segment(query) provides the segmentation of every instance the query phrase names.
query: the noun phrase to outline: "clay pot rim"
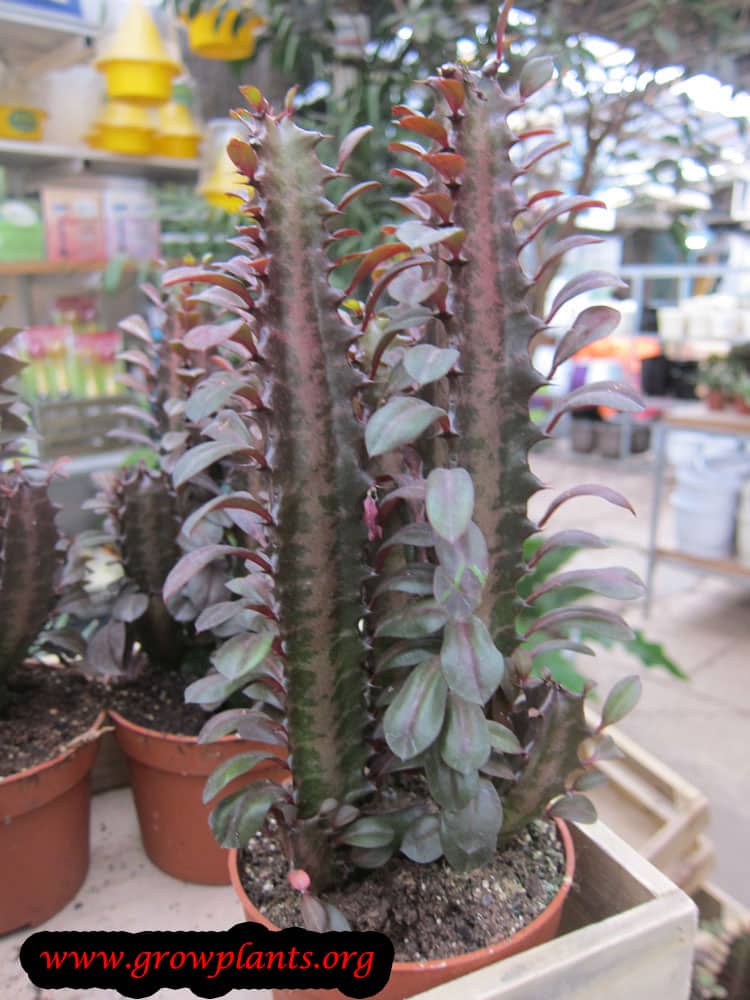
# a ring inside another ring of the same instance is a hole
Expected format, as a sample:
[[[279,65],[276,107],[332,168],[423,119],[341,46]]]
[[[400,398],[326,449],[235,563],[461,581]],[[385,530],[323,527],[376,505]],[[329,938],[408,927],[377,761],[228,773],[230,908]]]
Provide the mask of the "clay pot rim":
[[[188,743],[205,746],[248,742],[241,737],[230,734],[204,744],[199,744],[197,736],[184,735],[169,733],[156,729],[152,729],[130,721],[112,708],[107,708],[106,713],[114,722],[140,735],[158,738],[174,744],[181,744]],[[208,714],[205,721],[212,717]]]
[[[489,955],[498,961],[505,957],[512,945],[512,955],[525,951],[523,942],[533,936],[540,925],[551,920],[562,908],[574,879],[575,867],[575,851],[569,827],[564,820],[554,817],[565,856],[565,865],[562,882],[557,892],[546,906],[533,920],[510,936],[477,949],[442,958],[405,962],[393,962],[392,973],[416,970],[434,971],[454,963],[462,964],[468,962],[482,954]],[[257,914],[258,920],[270,930],[281,930],[257,911],[247,895],[239,877],[238,864],[239,848],[230,848],[228,854],[228,862],[231,885],[241,902],[247,901]]]
[[[39,774],[58,765],[65,759],[99,739],[104,731],[104,725],[107,719],[107,713],[106,709],[100,709],[92,724],[81,734],[74,738],[75,744],[67,747],[51,758],[47,760],[4,777],[0,776],[0,790],[9,786],[13,783],[18,782]]]

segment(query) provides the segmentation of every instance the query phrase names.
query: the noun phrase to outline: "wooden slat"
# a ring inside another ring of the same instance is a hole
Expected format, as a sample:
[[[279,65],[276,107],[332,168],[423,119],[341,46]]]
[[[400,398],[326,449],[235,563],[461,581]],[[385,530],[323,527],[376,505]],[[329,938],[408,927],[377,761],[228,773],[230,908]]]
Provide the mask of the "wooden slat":
[[[699,569],[746,578],[750,576],[750,566],[742,563],[736,559],[720,558],[707,558],[687,553],[677,550],[658,548],[655,552],[656,557],[686,564]]]
[[[715,861],[713,846],[703,835],[709,823],[708,799],[701,792],[653,755],[615,728],[609,731],[624,757],[620,760],[602,762],[596,767],[608,778],[608,784],[589,793],[602,818],[645,857],[683,888],[692,890],[707,876]],[[599,723],[595,713],[587,711],[587,720],[594,728]]]
[[[702,403],[693,403],[679,406],[667,411],[662,419],[664,424],[669,428],[679,428],[716,433],[738,434],[750,436],[750,415],[742,414],[733,409],[711,410]]]

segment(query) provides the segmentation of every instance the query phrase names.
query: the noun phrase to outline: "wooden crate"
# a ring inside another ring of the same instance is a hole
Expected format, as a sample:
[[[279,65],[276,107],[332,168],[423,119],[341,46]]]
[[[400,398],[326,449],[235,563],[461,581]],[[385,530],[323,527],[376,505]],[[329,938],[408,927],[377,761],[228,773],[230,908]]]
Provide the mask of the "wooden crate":
[[[424,1000],[506,1000],[688,1000],[698,910],[691,899],[637,852],[601,822],[588,826],[571,825],[577,856],[575,880],[563,916],[562,932],[555,940],[419,995]]]
[[[614,727],[608,731],[623,754],[624,759],[599,763],[598,768],[608,779],[608,784],[594,789],[589,794],[601,818],[628,843],[688,893],[694,891],[706,880],[715,863],[715,852],[712,844],[705,834],[709,819],[708,801],[704,795],[670,768]],[[595,726],[598,720],[589,714],[589,722]]]
[[[698,908],[701,921],[721,920],[723,922],[750,921],[750,909],[721,889],[708,881],[691,895]]]

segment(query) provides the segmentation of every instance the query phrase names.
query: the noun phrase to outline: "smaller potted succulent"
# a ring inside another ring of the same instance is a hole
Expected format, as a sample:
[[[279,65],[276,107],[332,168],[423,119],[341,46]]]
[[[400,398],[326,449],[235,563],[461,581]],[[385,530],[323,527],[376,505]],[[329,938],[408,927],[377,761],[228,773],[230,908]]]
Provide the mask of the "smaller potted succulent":
[[[746,371],[742,370],[737,373],[734,383],[734,404],[737,411],[743,414],[750,414],[750,373]]]
[[[15,380],[25,366],[7,349],[18,331],[0,327],[0,623],[0,883],[0,934],[45,921],[71,900],[85,878],[89,860],[89,774],[95,759],[102,715],[96,690],[83,678],[26,658],[46,624],[56,602],[56,590],[64,556],[64,544],[55,522],[57,509],[48,496],[48,484],[54,470],[46,471],[29,459],[25,446],[31,433],[25,409],[15,391]]]
[[[191,881],[216,884],[228,881],[225,861],[209,830],[200,794],[206,778],[219,762],[239,749],[232,737],[211,746],[199,746],[196,737],[206,720],[206,710],[184,702],[184,686],[207,673],[218,635],[231,633],[231,623],[212,622],[216,633],[208,632],[202,611],[225,594],[224,583],[231,578],[229,561],[216,560],[196,573],[177,598],[165,602],[161,593],[167,574],[183,552],[214,540],[232,522],[217,508],[189,537],[180,528],[192,511],[221,494],[221,484],[207,475],[195,477],[189,490],[174,491],[169,474],[182,453],[199,434],[190,417],[197,405],[186,407],[187,385],[201,377],[205,350],[192,351],[188,345],[201,337],[206,308],[192,301],[189,285],[175,294],[146,285],[146,291],[163,316],[162,330],[152,331],[141,316],[131,316],[120,325],[139,345],[123,352],[120,359],[132,369],[122,380],[134,395],[134,404],[121,408],[124,426],[111,434],[135,447],[131,461],[119,470],[95,476],[100,492],[87,504],[103,517],[102,529],[79,534],[70,547],[64,579],[64,597],[58,608],[86,637],[84,660],[87,671],[110,682],[109,709],[118,741],[127,759],[144,845],[151,860],[169,874]],[[103,585],[92,554],[106,551],[109,582]]]
[[[722,410],[732,398],[734,377],[732,372],[725,359],[715,356],[711,356],[699,367],[698,384],[698,389],[709,409],[714,410]]]
[[[248,511],[254,519],[183,555],[165,581],[164,600],[173,600],[210,561],[231,556],[242,564],[226,598],[204,612],[207,619],[235,621],[238,630],[217,648],[209,674],[186,689],[186,700],[211,706],[231,692],[242,692],[245,706],[222,711],[208,722],[200,738],[209,741],[230,732],[268,742],[266,751],[239,754],[212,773],[204,793],[217,839],[230,850],[231,878],[249,919],[273,926],[385,931],[395,942],[397,962],[383,997],[393,1000],[411,995],[554,936],[574,870],[566,819],[592,821],[596,812],[585,795],[594,761],[614,751],[604,729],[631,710],[641,689],[637,678],[622,679],[604,701],[601,724],[592,732],[583,715],[584,698],[552,680],[544,658],[558,649],[582,650],[570,633],[581,627],[614,638],[633,635],[621,617],[593,603],[558,606],[519,632],[518,612],[554,591],[584,590],[622,599],[642,594],[642,583],[625,567],[557,574],[522,600],[519,589],[529,570],[523,546],[566,501],[588,494],[629,509],[618,492],[586,483],[558,495],[537,525],[528,520],[527,502],[541,486],[529,468],[528,453],[570,409],[600,404],[634,412],[642,407],[629,388],[604,382],[585,386],[558,403],[543,431],[529,419],[529,402],[546,379],[530,365],[529,344],[564,304],[586,290],[622,283],[601,271],[575,278],[560,291],[543,321],[529,313],[530,279],[519,260],[525,246],[561,214],[589,207],[586,197],[551,201],[523,235],[518,225],[550,191],[526,199],[512,185],[557,145],[550,139],[525,161],[510,150],[537,134],[515,136],[506,119],[553,75],[549,60],[533,60],[507,92],[499,82],[507,2],[498,28],[498,49],[479,72],[447,65],[427,81],[436,99],[430,116],[398,106],[399,126],[428,142],[398,141],[392,147],[422,162],[393,172],[412,187],[396,204],[411,218],[383,226],[384,241],[368,251],[334,259],[337,241],[353,233],[341,219],[348,204],[374,187],[368,182],[346,189],[345,160],[371,129],[358,127],[343,140],[335,167],[320,162],[315,150],[321,137],[294,124],[291,97],[277,113],[255,87],[242,88],[249,107],[236,112],[248,135],[231,141],[227,152],[253,189],[244,206],[246,222],[231,241],[240,253],[210,273],[177,268],[164,284],[207,282],[209,298],[231,317],[208,335],[226,372],[220,394],[196,381],[189,399],[211,423],[173,467],[173,485],[179,492],[220,462],[227,490],[189,518],[187,535],[220,503],[226,513]],[[557,346],[555,366],[611,330],[614,309],[597,306],[584,310]],[[535,561],[567,545],[600,545],[589,532],[561,530],[546,539]],[[284,780],[257,779],[234,791],[232,783],[264,761],[286,768]],[[513,899],[525,912],[504,924],[495,905]],[[512,860],[524,873],[509,892],[500,870]],[[576,236],[552,248],[550,261],[591,238]],[[347,279],[333,285],[332,272],[350,267]],[[366,299],[353,296],[368,281]]]

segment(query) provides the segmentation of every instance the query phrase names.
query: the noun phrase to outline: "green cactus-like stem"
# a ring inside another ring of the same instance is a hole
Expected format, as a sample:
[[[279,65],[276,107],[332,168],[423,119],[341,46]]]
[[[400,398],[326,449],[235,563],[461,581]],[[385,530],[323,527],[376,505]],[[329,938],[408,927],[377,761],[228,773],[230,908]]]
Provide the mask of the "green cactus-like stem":
[[[56,507],[48,497],[46,485],[34,485],[24,480],[20,471],[0,476],[0,487],[10,487],[8,494],[2,497],[0,512],[0,624],[0,675],[4,675],[22,659],[29,645],[40,632],[55,602],[55,581],[64,556],[56,547],[60,537],[55,523]],[[4,685],[0,683],[0,705],[3,699]]]
[[[362,615],[361,588],[366,571],[362,555],[365,537],[361,511],[367,484],[363,471],[363,433],[351,406],[360,381],[346,358],[349,332],[337,316],[337,297],[328,282],[329,263],[322,249],[327,237],[323,220],[333,207],[322,192],[325,172],[314,151],[317,136],[304,132],[287,119],[269,123],[259,148],[262,169],[254,181],[259,192],[267,253],[270,257],[267,288],[257,305],[260,350],[269,363],[272,382],[269,401],[272,417],[266,458],[271,471],[271,510],[276,526],[275,581],[285,658],[289,743],[300,817],[311,817],[326,797],[341,800],[362,786],[367,747],[364,737],[366,718],[362,669],[363,646],[358,627]]]
[[[528,683],[523,690],[523,697],[512,715],[515,729],[522,743],[529,748],[528,756],[523,764],[518,783],[511,787],[503,798],[504,816],[502,837],[505,841],[543,813],[550,800],[564,792],[566,778],[579,767],[578,747],[590,734],[584,715],[584,696],[569,691],[549,680],[538,679]]]
[[[529,343],[542,324],[530,314],[527,303],[530,283],[519,262],[519,239],[513,224],[520,207],[511,183],[519,168],[509,158],[514,139],[505,118],[519,104],[505,95],[496,82],[475,75],[463,77],[466,98],[461,113],[451,117],[453,145],[466,161],[460,185],[450,189],[454,202],[454,221],[466,234],[460,261],[452,263],[446,330],[450,343],[459,349],[463,374],[453,380],[455,419],[458,436],[451,443],[456,463],[472,472],[476,493],[475,518],[490,546],[490,579],[484,612],[488,614],[494,640],[505,656],[510,656],[518,644],[515,621],[519,608],[517,587],[525,571],[522,549],[524,540],[536,529],[527,517],[527,501],[541,486],[528,467],[528,450],[543,437],[529,419],[529,399],[544,382],[530,364]]]
[[[179,665],[184,649],[181,627],[169,614],[162,598],[162,591],[165,579],[179,556],[179,549],[176,542],[179,526],[178,512],[174,493],[166,476],[162,474],[153,474],[142,468],[137,468],[132,474],[119,482],[115,500],[117,507],[116,522],[119,528],[123,566],[128,577],[134,581],[149,600],[148,608],[139,622],[139,637],[152,662],[158,667]]]

